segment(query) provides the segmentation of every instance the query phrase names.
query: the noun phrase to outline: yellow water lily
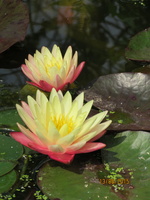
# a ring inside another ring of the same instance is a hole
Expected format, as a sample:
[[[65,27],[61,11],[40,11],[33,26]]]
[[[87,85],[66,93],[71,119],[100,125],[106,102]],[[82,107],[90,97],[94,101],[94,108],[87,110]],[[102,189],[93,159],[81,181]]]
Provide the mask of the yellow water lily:
[[[80,73],[84,66],[85,62],[81,62],[78,67],[78,55],[77,50],[74,55],[73,55],[71,46],[68,47],[65,53],[64,57],[63,57],[59,47],[55,44],[52,49],[51,53],[48,48],[43,46],[40,53],[38,50],[32,57],[29,53],[28,59],[25,60],[25,64],[22,65],[22,70],[24,73],[32,82],[28,82],[28,83],[40,88],[45,91],[46,91],[50,92],[54,87],[58,92],[58,90],[62,90],[65,86],[65,85],[73,83],[76,79]]]
[[[101,137],[105,133],[105,129],[111,124],[111,120],[104,122],[100,124],[106,115],[107,111],[102,112],[95,115],[87,119],[86,119],[91,109],[93,102],[92,100],[87,103],[83,106],[84,97],[84,93],[79,94],[73,101],[71,95],[68,91],[64,96],[60,90],[58,92],[53,88],[48,99],[45,94],[38,90],[36,94],[36,101],[30,96],[28,96],[28,104],[22,101],[22,106],[18,105],[16,106],[19,114],[24,122],[28,128],[25,127],[18,123],[18,126],[21,132],[12,132],[11,135],[15,140],[28,147],[41,153],[49,155],[53,159],[63,163],[69,163],[73,159],[75,154],[81,153],[85,153],[97,150],[105,147],[105,144],[98,142],[92,142]]]

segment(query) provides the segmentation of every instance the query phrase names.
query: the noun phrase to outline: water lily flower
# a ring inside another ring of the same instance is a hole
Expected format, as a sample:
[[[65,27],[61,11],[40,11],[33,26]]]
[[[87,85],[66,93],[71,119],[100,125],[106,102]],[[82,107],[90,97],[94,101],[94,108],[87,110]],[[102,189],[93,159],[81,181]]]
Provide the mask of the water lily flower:
[[[26,82],[33,85],[45,91],[50,92],[54,87],[58,92],[58,90],[62,90],[65,86],[65,85],[73,83],[76,79],[80,73],[84,66],[85,62],[81,62],[77,67],[78,61],[78,55],[77,50],[73,56],[72,54],[72,50],[71,46],[68,47],[64,56],[63,58],[59,47],[56,45],[54,45],[51,53],[47,48],[43,46],[41,50],[41,54],[38,50],[32,57],[29,53],[28,59],[25,60],[25,64],[22,65],[22,70],[24,73],[32,82]]]
[[[84,105],[83,106],[84,97],[84,93],[79,94],[73,101],[71,95],[68,91],[64,96],[60,90],[58,92],[53,88],[51,93],[49,99],[45,96],[45,94],[38,90],[36,94],[36,101],[30,96],[28,96],[28,104],[22,101],[22,106],[16,105],[19,114],[26,125],[28,129],[18,123],[17,124],[21,132],[12,132],[11,135],[15,140],[28,147],[43,154],[47,154],[51,158],[60,162],[65,163],[69,163],[74,158],[75,154],[91,152],[102,148],[106,146],[105,144],[98,142],[92,142],[99,138],[105,133],[105,129],[111,124],[111,120],[101,123],[99,123],[103,120],[107,113],[107,111],[102,112],[95,115],[87,119],[86,119],[91,109],[93,103],[93,99]]]

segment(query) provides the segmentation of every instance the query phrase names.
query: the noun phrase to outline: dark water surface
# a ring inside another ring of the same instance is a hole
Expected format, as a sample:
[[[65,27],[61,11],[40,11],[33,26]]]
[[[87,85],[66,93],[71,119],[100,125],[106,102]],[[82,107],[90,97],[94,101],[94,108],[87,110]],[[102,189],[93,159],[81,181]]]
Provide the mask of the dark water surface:
[[[0,55],[0,68],[9,68],[8,70],[0,69],[0,80],[4,80],[7,83],[18,85],[24,85],[26,78],[22,73],[19,73],[20,68],[11,70],[9,69],[21,67],[20,66],[29,53],[33,55],[36,49],[40,50],[42,46],[47,46],[50,50],[55,43],[60,47],[63,53],[65,52],[66,48],[70,45],[72,46],[74,51],[77,50],[79,54],[79,62],[86,61],[86,64],[83,71],[80,75],[78,79],[81,86],[87,85],[87,83],[101,75],[113,73],[124,72],[130,71],[136,66],[130,66],[124,57],[124,51],[128,44],[130,38],[139,32],[149,27],[150,12],[150,3],[145,2],[146,6],[142,5],[136,1],[119,0],[115,1],[107,0],[61,0],[27,0],[26,2],[29,8],[30,16],[30,23],[28,27],[26,38],[24,41],[16,44]]]

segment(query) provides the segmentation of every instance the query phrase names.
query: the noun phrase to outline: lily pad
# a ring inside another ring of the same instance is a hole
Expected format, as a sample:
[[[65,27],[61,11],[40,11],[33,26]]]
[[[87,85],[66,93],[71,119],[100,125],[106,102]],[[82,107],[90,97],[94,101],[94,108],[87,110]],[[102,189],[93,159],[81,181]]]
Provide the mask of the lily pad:
[[[27,84],[20,90],[19,95],[20,99],[24,101],[28,100],[27,99],[28,94],[29,95],[35,99],[36,98],[36,94],[37,90],[39,90],[44,93],[47,97],[49,96],[49,92],[45,92],[34,86],[29,84]]]
[[[102,149],[102,156],[103,160],[111,166],[117,163],[118,166],[123,166],[124,169],[132,171],[133,173],[131,181],[132,189],[132,193],[129,199],[131,200],[138,199],[149,199],[150,191],[149,189],[150,177],[149,173],[150,169],[150,134],[147,132],[137,131],[127,131],[114,135],[105,135],[101,140],[107,144],[106,149]]]
[[[2,19],[0,22],[0,53],[4,51],[10,47],[10,46],[19,41],[24,40],[26,34],[27,26],[29,22],[29,16],[27,7],[25,3],[24,3],[20,0],[13,1],[11,0],[1,0],[0,3],[0,19]]]
[[[16,170],[14,170],[10,172],[4,176],[0,176],[0,193],[2,193],[6,192],[11,189],[11,188],[15,183],[17,179],[17,175],[15,171]]]
[[[17,162],[13,161],[15,162],[9,162],[5,161],[7,162],[3,161],[1,162],[0,160],[0,176],[4,175],[13,169],[17,164]]]
[[[150,178],[149,174],[150,166],[150,134],[147,132],[135,132],[128,131],[112,135],[107,135],[101,140],[107,144],[107,148],[102,150],[102,158],[103,162],[101,164],[100,151],[93,152],[89,154],[80,155],[76,156],[73,162],[69,165],[64,165],[59,163],[55,161],[50,161],[45,164],[41,168],[38,173],[37,180],[38,185],[44,194],[52,200],[56,199],[75,200],[99,199],[118,200],[122,199],[127,200],[148,199],[150,194],[149,187],[148,187]],[[111,184],[110,182],[104,183],[103,180],[107,181],[109,179],[113,180],[113,176],[116,181],[120,180],[118,184]],[[114,189],[114,187],[117,187],[117,191]],[[113,171],[110,173],[110,169]],[[115,179],[117,176],[119,179]],[[122,170],[122,174],[120,173]]]
[[[85,157],[84,155],[79,161],[77,158],[77,160],[73,162],[70,166],[65,166],[57,162],[53,161],[48,162],[45,164],[43,166],[40,170],[37,177],[37,181],[38,185],[44,194],[50,198],[52,200],[56,199],[75,200],[83,200],[92,199],[90,200],[96,199],[96,200],[100,199],[105,200],[107,196],[111,195],[111,199],[115,200],[119,200],[117,196],[113,193],[112,194],[110,190],[108,187],[104,187],[100,182],[96,174],[98,170],[96,169],[97,165],[95,165],[95,162],[91,164],[90,162],[86,164],[86,161],[83,161]]]
[[[17,160],[22,156],[23,152],[23,146],[17,142],[13,139],[9,137],[4,135],[0,135],[0,161],[15,161]]]
[[[21,123],[19,124],[23,124],[23,123],[16,109],[10,109],[8,110],[4,110],[0,112],[0,129],[11,129],[17,131],[19,130],[18,125],[17,127],[16,122]]]
[[[117,74],[113,74],[99,77],[95,83],[88,89],[84,90],[85,96],[86,101],[94,100],[94,106],[100,110],[107,110],[109,111],[107,119],[112,119],[113,123],[109,126],[108,130],[150,130],[150,74],[136,73],[119,73]]]
[[[134,36],[130,41],[128,46],[125,52],[125,57],[128,59],[132,60],[143,61],[150,62],[150,28],[148,28]]]

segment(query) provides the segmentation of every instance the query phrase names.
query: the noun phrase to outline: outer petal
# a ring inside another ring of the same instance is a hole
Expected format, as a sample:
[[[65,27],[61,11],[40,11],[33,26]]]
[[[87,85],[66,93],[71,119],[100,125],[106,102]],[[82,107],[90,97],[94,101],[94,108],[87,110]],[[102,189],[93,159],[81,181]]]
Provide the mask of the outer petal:
[[[30,108],[28,104],[26,102],[22,101],[21,102],[22,106],[25,111],[26,111],[29,116],[33,118],[33,116],[30,110]]]
[[[17,141],[23,145],[28,147],[34,150],[39,151],[39,149],[44,149],[42,150],[47,149],[43,146],[39,145],[31,140],[25,135],[21,132],[12,132],[10,133],[11,137],[12,137]],[[32,148],[33,147],[35,148]]]
[[[81,72],[85,64],[85,62],[84,62],[80,63],[80,64],[76,69],[74,75],[70,81],[70,83],[73,83],[77,78]]]
[[[75,152],[77,154],[82,153],[86,153],[98,150],[99,149],[101,149],[105,147],[106,145],[102,143],[88,143],[90,142],[87,143],[80,149]]]
[[[73,159],[75,155],[73,154],[66,154],[68,153],[62,154],[55,154],[49,153],[49,155],[48,153],[49,157],[60,162],[64,163],[65,164],[69,164]]]
[[[90,140],[87,142],[92,142],[99,139],[101,137],[106,133],[106,130],[105,130],[101,132]]]
[[[70,163],[73,159],[74,158],[74,154],[69,154],[65,153],[63,154],[59,153],[55,153],[51,152],[48,148],[38,145],[37,144],[33,142],[28,138],[21,132],[11,132],[10,135],[17,141],[25,146],[27,146],[27,147],[40,153],[48,155],[49,157],[53,159],[66,164]]]
[[[42,89],[40,85],[36,83],[27,81],[26,83],[30,84],[31,85],[35,86]]]
[[[37,83],[36,79],[34,78],[30,69],[29,69],[24,63],[21,67],[22,70],[25,75],[31,80],[36,83]]]
[[[45,81],[44,80],[40,80],[39,85],[40,85],[40,89],[41,88],[45,91],[46,91],[50,92],[52,89],[53,88],[57,89],[54,87],[56,86],[51,85]]]

